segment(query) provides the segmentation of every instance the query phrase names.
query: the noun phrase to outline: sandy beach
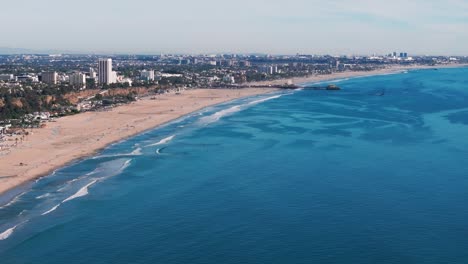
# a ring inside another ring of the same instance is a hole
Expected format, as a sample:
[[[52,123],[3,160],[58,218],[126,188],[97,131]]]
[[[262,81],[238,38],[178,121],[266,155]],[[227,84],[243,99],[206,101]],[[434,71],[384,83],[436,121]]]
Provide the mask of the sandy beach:
[[[146,98],[130,104],[113,108],[107,111],[83,113],[58,119],[54,122],[48,122],[45,128],[35,129],[15,146],[0,152],[0,194],[5,192],[24,183],[48,174],[54,170],[78,159],[89,156],[110,144],[153,128],[182,116],[209,106],[244,97],[268,93],[276,90],[271,88],[246,88],[242,89],[200,89],[184,91],[180,94],[168,94],[160,95],[154,100]],[[392,73],[415,68],[416,67],[395,67],[371,72],[348,72],[292,79],[293,83],[315,82],[336,79],[384,74]],[[285,84],[287,79],[264,82],[251,83],[256,86],[263,85]],[[444,66],[436,66],[440,68]]]

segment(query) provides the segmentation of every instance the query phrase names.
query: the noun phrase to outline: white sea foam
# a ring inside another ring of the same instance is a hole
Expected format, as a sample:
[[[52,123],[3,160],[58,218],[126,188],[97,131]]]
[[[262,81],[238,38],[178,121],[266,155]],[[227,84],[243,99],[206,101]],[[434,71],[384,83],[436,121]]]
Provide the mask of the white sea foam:
[[[36,199],[41,199],[51,196],[51,193],[47,193],[36,197]]]
[[[126,161],[125,161],[123,165],[119,171],[120,172],[127,168],[129,166],[130,166],[132,160],[130,159]]]
[[[202,117],[199,121],[204,124],[207,124],[218,121],[218,120],[227,115],[232,114],[241,110],[241,106],[243,105],[235,105],[237,106],[229,107],[231,108],[221,110],[209,116]]]
[[[161,145],[169,143],[174,137],[175,139],[175,135],[172,135],[170,136],[160,140],[159,142],[145,146],[147,147]]]
[[[135,156],[139,156],[143,154],[141,148],[138,148],[133,151],[129,153],[114,154],[108,155],[101,155],[93,157],[92,159],[108,158],[121,157]]]
[[[159,147],[156,151],[156,154],[160,155],[160,150]]]
[[[136,149],[130,153],[133,155],[142,155],[142,149],[140,148],[138,148]]]
[[[18,225],[17,225],[13,227],[8,229],[1,233],[0,234],[0,240],[4,240],[11,236]]]
[[[62,201],[64,202],[61,203],[64,203],[77,198],[85,196],[89,193],[88,190],[89,187],[97,182],[97,180],[94,180],[92,181],[83,187],[79,190],[73,195]]]
[[[280,94],[282,95],[277,95],[265,98],[258,99],[253,101],[238,105],[233,106],[229,108],[218,111],[211,115],[203,117],[199,119],[199,122],[203,124],[209,124],[215,122],[219,120],[223,117],[240,111],[250,106],[281,97],[284,95]]]
[[[56,210],[56,209],[62,204],[60,203],[58,204],[49,210],[41,214],[42,215],[46,215]]]
[[[21,193],[16,196],[10,201],[6,204],[2,206],[0,206],[0,209],[2,209],[10,206],[17,202],[25,193],[26,195],[26,192],[23,192]]]
[[[277,95],[269,97],[256,100],[248,103],[248,105],[252,105],[260,103],[271,100],[279,98],[283,96],[284,95]]]

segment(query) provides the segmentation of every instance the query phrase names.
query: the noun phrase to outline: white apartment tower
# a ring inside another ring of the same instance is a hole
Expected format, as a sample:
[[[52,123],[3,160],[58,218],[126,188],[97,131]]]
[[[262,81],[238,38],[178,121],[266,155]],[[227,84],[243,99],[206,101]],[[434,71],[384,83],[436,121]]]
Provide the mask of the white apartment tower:
[[[43,83],[49,84],[53,84],[53,85],[57,84],[58,75],[57,72],[43,72],[41,75],[41,79]]]
[[[99,59],[98,66],[98,82],[101,84],[110,84],[114,82],[112,79],[113,79],[112,68],[112,59]]]
[[[82,73],[78,72],[75,72],[69,76],[69,81],[71,85],[76,86],[80,88],[84,88],[86,84],[86,75]]]
[[[140,73],[141,79],[143,80],[150,81],[154,81],[155,77],[154,72],[153,70],[142,70]]]

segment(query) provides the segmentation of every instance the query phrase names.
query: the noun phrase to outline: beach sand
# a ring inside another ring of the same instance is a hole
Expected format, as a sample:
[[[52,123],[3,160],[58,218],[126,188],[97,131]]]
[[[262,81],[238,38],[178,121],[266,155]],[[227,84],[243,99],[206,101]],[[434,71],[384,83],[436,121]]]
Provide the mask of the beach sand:
[[[45,128],[33,129],[31,134],[27,136],[15,146],[6,151],[0,151],[0,194],[39,177],[44,176],[61,167],[75,160],[92,155],[110,144],[153,128],[182,116],[209,106],[244,97],[272,92],[277,90],[270,88],[245,88],[243,89],[200,89],[184,91],[178,95],[173,93],[169,94],[159,95],[153,100],[146,98],[130,104],[113,108],[107,111],[83,113],[58,119],[54,122],[48,122]],[[386,69],[368,72],[347,72],[290,79],[296,84],[308,82],[316,82],[328,80],[393,73],[410,69],[431,67],[392,67]],[[252,83],[254,86],[283,84],[289,80],[281,80]],[[444,66],[436,66],[440,68]]]

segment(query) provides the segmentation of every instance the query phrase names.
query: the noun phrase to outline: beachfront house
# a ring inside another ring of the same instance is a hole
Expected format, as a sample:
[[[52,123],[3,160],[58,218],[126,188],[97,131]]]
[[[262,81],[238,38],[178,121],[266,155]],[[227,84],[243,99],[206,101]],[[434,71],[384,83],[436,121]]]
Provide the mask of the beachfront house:
[[[33,115],[33,120],[37,120],[44,121],[50,120],[50,113],[48,112],[34,112]]]
[[[6,124],[8,125],[0,126],[0,135],[6,134],[8,129],[11,128],[11,124]]]

